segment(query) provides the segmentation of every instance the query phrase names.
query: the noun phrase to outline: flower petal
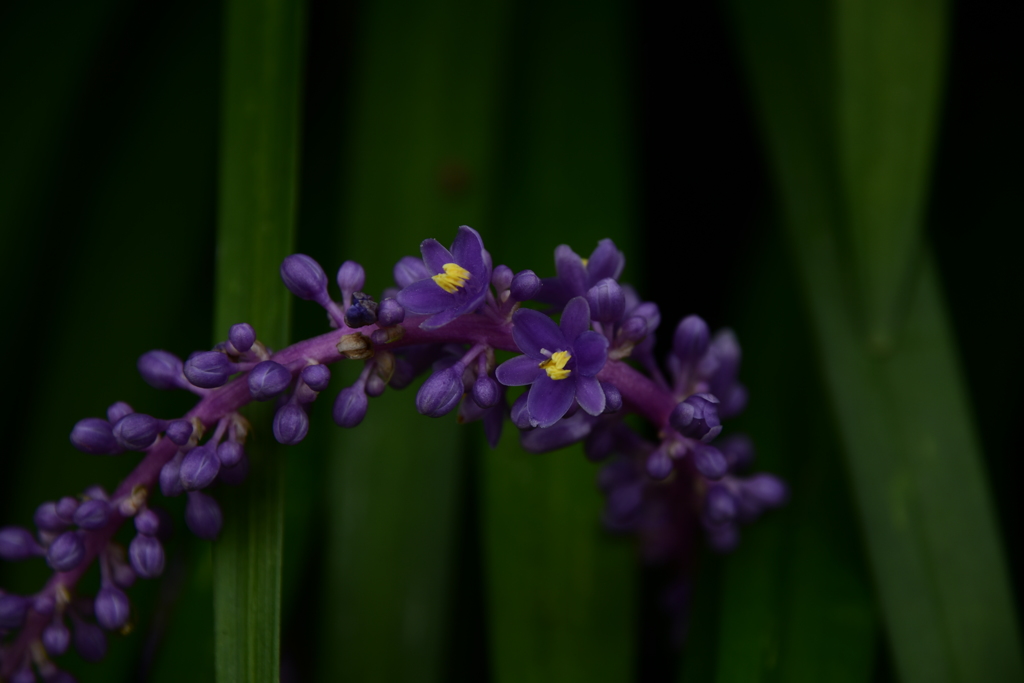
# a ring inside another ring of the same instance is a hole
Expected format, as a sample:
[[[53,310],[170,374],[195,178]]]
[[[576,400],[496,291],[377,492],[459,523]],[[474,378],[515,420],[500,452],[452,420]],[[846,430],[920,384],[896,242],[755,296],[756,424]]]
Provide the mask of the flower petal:
[[[560,329],[567,340],[571,343],[585,331],[589,329],[590,325],[590,309],[589,304],[585,298],[581,296],[577,296],[568,302],[562,314],[560,324]]]
[[[530,309],[520,309],[513,316],[513,337],[519,349],[528,356],[542,361],[548,357],[540,351],[544,349],[552,353],[559,350],[565,350],[568,346],[567,341],[556,323],[549,317],[537,311]]]
[[[455,262],[470,272],[473,278],[483,279],[486,284],[489,280],[489,275],[484,256],[484,248],[482,239],[477,231],[468,226],[460,226],[458,233],[452,245],[451,253]]]
[[[437,329],[447,324],[465,312],[461,307],[454,307],[442,311],[432,316],[420,324],[421,328],[427,330]]]
[[[604,412],[606,402],[605,394],[599,382],[595,377],[577,374],[575,378],[576,392],[576,399],[583,410],[591,415],[597,416]]]
[[[421,244],[421,252],[423,256],[423,260],[427,268],[431,275],[442,273],[444,264],[456,262],[451,253],[435,239],[426,239]]]
[[[618,280],[625,265],[625,256],[615,245],[611,239],[602,239],[591,255],[586,266],[588,277],[588,285],[592,286],[605,277]]]
[[[567,245],[561,245],[555,249],[555,262],[557,274],[572,296],[579,296],[584,295],[587,289],[587,270],[582,261],[581,257],[577,254]]]
[[[416,281],[428,278],[433,274],[427,272],[426,267],[421,259],[410,256],[405,256],[400,259],[393,268],[393,276],[399,288],[404,288]]]
[[[503,363],[496,368],[495,375],[498,381],[507,386],[524,386],[534,383],[540,376],[545,375],[545,371],[540,368],[537,360],[521,355],[513,358]]]
[[[454,307],[458,302],[454,295],[446,292],[432,280],[428,278],[413,283],[401,290],[396,296],[399,303],[409,312],[416,314],[432,314]]]
[[[571,379],[555,380],[551,379],[545,374],[536,380],[529,391],[527,406],[532,423],[540,427],[549,427],[562,418],[571,406],[576,395],[575,384]]]
[[[573,345],[575,356],[577,372],[581,375],[589,377],[595,376],[603,367],[606,361],[609,343],[606,337],[594,331],[586,331],[578,337]]]

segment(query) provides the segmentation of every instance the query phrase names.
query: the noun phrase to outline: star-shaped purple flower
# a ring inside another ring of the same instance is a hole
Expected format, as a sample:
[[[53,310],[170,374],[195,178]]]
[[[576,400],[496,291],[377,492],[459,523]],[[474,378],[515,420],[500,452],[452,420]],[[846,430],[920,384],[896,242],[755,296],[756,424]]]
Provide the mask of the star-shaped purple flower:
[[[420,327],[427,329],[436,329],[450,322],[460,315],[476,310],[484,301],[491,278],[491,260],[485,250],[479,232],[467,226],[461,226],[450,251],[434,239],[427,239],[420,244],[423,260],[430,277],[411,283],[398,293],[397,300],[409,313],[431,315]]]
[[[578,296],[585,296],[588,290],[604,278],[619,279],[625,264],[625,257],[611,239],[602,239],[587,260],[583,259],[567,245],[557,247],[554,254],[557,277],[542,279],[543,286],[536,298],[541,301],[562,307],[569,299]]]
[[[513,338],[523,354],[496,367],[497,380],[508,386],[530,386],[527,404],[531,425],[547,428],[560,420],[570,408],[575,399],[586,412],[596,416],[604,411],[606,403],[605,394],[596,376],[605,364],[609,342],[606,337],[590,329],[590,309],[585,297],[575,297],[567,303],[559,324],[540,312],[522,308],[513,315]]]

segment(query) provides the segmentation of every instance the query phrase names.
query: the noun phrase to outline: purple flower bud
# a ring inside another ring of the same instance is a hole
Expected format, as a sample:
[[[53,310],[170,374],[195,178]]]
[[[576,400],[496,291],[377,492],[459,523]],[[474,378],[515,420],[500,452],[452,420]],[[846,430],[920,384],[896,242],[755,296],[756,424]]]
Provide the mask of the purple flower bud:
[[[649,475],[656,480],[663,480],[669,476],[673,468],[673,462],[666,449],[661,446],[649,455],[646,462],[646,468]]]
[[[349,295],[354,292],[362,290],[365,283],[365,271],[362,265],[354,261],[347,260],[341,266],[337,274],[337,282],[340,289],[344,294]]]
[[[130,543],[128,553],[131,566],[138,575],[144,578],[156,578],[162,574],[165,564],[165,554],[161,542],[151,535],[139,533]]]
[[[50,502],[45,502],[38,507],[34,515],[34,522],[39,529],[45,531],[59,531],[64,529],[68,524],[57,515],[56,503]]]
[[[130,450],[144,450],[155,442],[159,434],[166,426],[166,422],[142,413],[132,413],[119,420],[113,427],[113,434],[118,443],[124,448]]]
[[[601,322],[611,322],[618,321],[622,316],[625,310],[625,296],[621,286],[613,279],[605,277],[588,290],[586,297],[590,307],[592,319]]]
[[[230,328],[228,338],[231,344],[238,352],[243,353],[251,349],[256,340],[256,335],[252,326],[247,323],[239,323],[234,325]]]
[[[32,604],[32,609],[44,616],[50,616],[54,613],[56,606],[56,601],[53,595],[48,593],[43,593],[45,594],[37,595]]]
[[[220,481],[230,486],[237,486],[243,483],[249,472],[249,459],[243,455],[242,459],[235,464],[229,467],[222,467],[218,476]]]
[[[744,498],[752,501],[762,509],[776,508],[784,504],[788,499],[789,494],[787,485],[777,477],[766,473],[759,473],[741,482],[741,493]]]
[[[673,339],[673,354],[683,362],[693,362],[700,359],[708,350],[710,333],[706,322],[700,317],[696,315],[690,315],[682,320],[676,328]]]
[[[440,417],[455,409],[462,397],[464,389],[462,376],[466,366],[460,361],[446,369],[436,372],[422,384],[419,390],[415,401],[417,410],[422,414],[431,417]]]
[[[516,274],[511,283],[510,288],[510,296],[517,301],[526,301],[534,298],[538,293],[542,286],[541,279],[531,270],[526,269]]]
[[[237,442],[225,441],[217,446],[217,456],[223,467],[232,467],[240,462],[245,455],[244,447]]]
[[[207,388],[216,388],[224,385],[235,370],[235,366],[226,355],[217,351],[209,351],[193,353],[184,364],[183,372],[187,380],[196,387]]]
[[[717,525],[710,525],[706,527],[709,545],[716,551],[722,553],[732,552],[739,545],[739,531],[736,525],[732,523],[725,523]]]
[[[753,462],[754,456],[754,447],[750,438],[742,434],[736,434],[725,439],[717,446],[722,452],[728,462],[730,471],[734,472],[743,470],[748,467]]]
[[[373,324],[377,321],[377,304],[371,297],[360,292],[353,293],[353,300],[351,306],[344,312],[344,319],[347,326],[354,328],[358,328]]]
[[[312,390],[317,392],[324,391],[327,387],[329,383],[331,375],[330,369],[326,365],[318,364],[304,367],[301,372],[301,378]]]
[[[290,403],[278,409],[273,422],[273,433],[278,442],[287,445],[294,445],[300,443],[308,433],[309,419],[305,412],[300,406]]]
[[[366,414],[368,407],[368,399],[361,386],[353,385],[342,390],[338,395],[333,407],[333,419],[340,427],[351,428],[361,423]]]
[[[29,600],[22,596],[11,594],[0,595],[0,631],[5,630],[14,630],[21,627],[30,604]]]
[[[482,408],[490,408],[496,405],[501,397],[500,389],[496,381],[491,376],[484,374],[480,374],[474,384],[472,390],[472,396],[474,401]]]
[[[155,536],[159,533],[161,521],[159,515],[153,510],[148,508],[140,511],[135,517],[134,524],[138,532],[144,534],[151,536]]]
[[[407,256],[400,259],[394,267],[393,274],[396,284],[402,289],[417,281],[425,279],[431,276],[422,260],[411,256]]]
[[[137,576],[133,568],[128,563],[117,561],[111,563],[111,577],[114,585],[124,588],[129,588],[135,583]]]
[[[707,519],[712,522],[718,524],[731,521],[736,518],[737,510],[736,501],[731,493],[724,486],[718,485],[713,485],[708,490],[704,506],[704,513]]]
[[[218,504],[212,497],[200,492],[189,492],[186,506],[185,517],[187,526],[197,537],[207,540],[214,540],[221,530],[222,522],[222,514]]]
[[[367,379],[364,389],[367,396],[370,397],[378,397],[384,393],[387,385],[383,378],[376,374],[371,374]]]
[[[643,318],[638,316],[628,317],[621,327],[619,334],[624,338],[633,342],[638,342],[647,336],[647,321]]]
[[[100,627],[94,624],[80,620],[76,620],[74,632],[74,638],[75,648],[83,659],[90,662],[97,662],[104,658],[107,651],[107,642],[106,635]]]
[[[169,422],[165,431],[168,438],[174,443],[179,446],[187,444],[193,433],[193,426],[190,421],[183,419],[178,419]]]
[[[693,451],[693,460],[695,468],[705,477],[712,480],[717,480],[724,476],[728,470],[728,464],[723,454],[716,448],[712,446],[704,444],[697,444]]]
[[[119,400],[110,406],[107,411],[107,418],[110,424],[114,424],[123,417],[134,412],[130,405]]]
[[[36,676],[26,663],[26,666],[13,674],[13,675],[10,679],[10,683],[36,683]],[[51,676],[46,679],[46,683],[66,683],[63,681],[57,680],[56,676]],[[68,683],[76,683],[73,679]],[[55,672],[59,674],[63,672]]]
[[[493,269],[491,277],[491,283],[495,290],[499,292],[509,289],[511,283],[513,279],[513,272],[507,265],[499,265]]]
[[[248,375],[248,385],[250,393],[255,400],[262,401],[269,400],[277,396],[287,389],[292,380],[292,375],[283,365],[271,360],[259,362]]]
[[[52,656],[59,656],[65,653],[69,647],[71,634],[67,627],[61,622],[57,622],[47,626],[42,633],[42,640],[45,650]]]
[[[303,254],[292,254],[284,259],[280,268],[280,275],[286,287],[295,295],[305,300],[312,300],[321,303],[326,302],[328,280],[320,264],[312,258]]]
[[[54,569],[61,572],[70,571],[79,565],[85,556],[85,548],[78,532],[70,531],[62,534],[56,538],[50,546],[47,553],[47,562]]]
[[[522,394],[514,401],[510,411],[510,419],[516,427],[522,430],[532,429],[532,425],[527,404],[529,393],[528,391]]]
[[[107,501],[99,499],[92,499],[84,502],[78,507],[74,514],[73,520],[75,524],[84,529],[93,530],[101,528],[105,526],[109,520],[111,515],[111,509],[110,505]]]
[[[404,320],[405,314],[405,310],[395,298],[388,297],[383,299],[379,305],[377,313],[377,321],[380,326],[385,327],[399,324]]]
[[[107,586],[100,589],[94,602],[95,616],[100,625],[107,630],[116,630],[121,628],[127,621],[130,614],[130,606],[128,598],[123,591],[113,586]]]
[[[557,421],[553,426],[525,431],[521,434],[521,443],[524,449],[533,453],[542,453],[562,448],[582,440],[589,434],[592,426],[589,417],[584,413],[578,413],[577,415]]]
[[[152,350],[140,356],[137,362],[137,368],[144,381],[154,388],[165,390],[180,388],[182,383],[183,364],[180,358],[173,354],[163,350]]]
[[[83,452],[91,454],[111,454],[121,450],[113,434],[111,425],[105,420],[98,418],[86,418],[75,424],[70,436],[70,441],[75,448]]]
[[[600,382],[600,385],[605,395],[606,403],[604,413],[606,414],[615,413],[622,409],[623,402],[621,394],[617,387],[609,382]]]
[[[179,475],[181,480],[182,488],[186,491],[193,491],[205,488],[214,482],[220,468],[220,463],[214,446],[210,444],[204,444],[189,451],[184,457],[181,463]]]
[[[21,561],[42,554],[42,549],[35,540],[32,534],[25,528],[13,526],[9,526],[0,529],[0,558],[9,561]]]
[[[180,469],[183,455],[180,451],[169,461],[165,464],[161,470],[159,480],[161,490],[164,496],[173,497],[181,494],[183,490],[180,478]]]
[[[691,438],[700,439],[706,443],[715,438],[722,430],[718,415],[717,407],[718,399],[709,394],[695,394],[676,405],[671,414],[669,420],[672,426],[683,435]]]
[[[55,510],[58,517],[67,524],[72,523],[75,512],[78,508],[79,504],[78,500],[69,496],[65,496],[56,503]]]

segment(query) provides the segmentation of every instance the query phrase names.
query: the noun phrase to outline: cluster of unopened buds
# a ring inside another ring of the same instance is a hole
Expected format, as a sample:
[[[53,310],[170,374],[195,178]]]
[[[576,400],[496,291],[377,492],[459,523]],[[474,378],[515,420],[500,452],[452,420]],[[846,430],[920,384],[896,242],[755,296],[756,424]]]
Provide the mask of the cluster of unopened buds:
[[[722,430],[720,420],[737,414],[746,406],[746,390],[737,380],[741,350],[729,329],[712,336],[702,318],[690,315],[677,325],[664,369],[653,354],[660,309],[617,281],[626,261],[611,240],[603,240],[587,259],[563,245],[555,250],[556,277],[543,279],[528,269],[515,274],[505,265],[494,266],[478,232],[463,225],[449,250],[432,238],[421,243],[422,259],[404,257],[393,267],[396,287],[385,290],[379,302],[362,292],[366,275],[358,263],[346,261],[336,274],[342,302],[330,298],[327,275],[315,260],[299,253],[285,258],[279,271],[293,295],[325,307],[333,331],[275,352],[261,344],[249,323],[234,324],[225,341],[184,361],[164,350],[149,351],[137,361],[142,378],[155,388],[191,390],[200,401],[182,418],[166,420],[135,412],[125,403],[114,403],[103,418],[84,418],[71,430],[71,444],[91,455],[143,452],[139,465],[109,494],[98,486],[38,507],[35,516],[36,534],[18,525],[0,528],[0,558],[11,561],[43,558],[56,573],[36,595],[0,594],[0,679],[14,683],[73,681],[51,661],[73,644],[87,661],[104,657],[108,633],[124,630],[132,612],[125,591],[138,577],[157,578],[165,567],[164,541],[171,525],[166,513],[151,504],[157,487],[164,496],[187,496],[185,523],[199,538],[216,539],[222,524],[221,508],[205,490],[217,483],[240,485],[249,470],[244,445],[250,424],[237,412],[250,401],[277,401],[272,433],[282,444],[297,444],[307,435],[309,406],[330,383],[329,364],[348,358],[365,363],[357,381],[337,394],[332,413],[338,426],[356,428],[367,414],[368,398],[408,386],[419,374],[430,373],[417,392],[415,406],[425,416],[440,417],[457,410],[460,422],[482,420],[490,445],[497,444],[506,417],[520,430],[523,448],[540,453],[583,441],[588,459],[607,462],[597,479],[606,496],[605,524],[612,530],[637,534],[646,559],[666,562],[688,557],[701,527],[713,548],[729,551],[738,542],[738,526],[786,500],[786,485],[770,474],[739,475],[752,464],[750,441],[737,434],[711,445]],[[99,566],[101,588],[92,600],[74,596],[76,585],[95,560]],[[126,551],[112,537],[131,518],[136,532]],[[639,433],[622,421],[631,412],[649,422],[649,433]],[[495,351],[521,353],[497,365]],[[527,387],[511,403],[508,387]]]

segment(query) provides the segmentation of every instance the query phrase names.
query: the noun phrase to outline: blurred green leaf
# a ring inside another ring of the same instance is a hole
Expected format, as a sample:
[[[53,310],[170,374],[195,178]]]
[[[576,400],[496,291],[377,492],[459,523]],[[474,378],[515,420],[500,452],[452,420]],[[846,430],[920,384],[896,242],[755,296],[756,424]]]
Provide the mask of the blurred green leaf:
[[[277,273],[282,259],[292,251],[296,214],[297,169],[305,4],[278,0],[256,4],[236,0],[227,4],[225,30],[219,223],[214,338],[223,339],[231,324],[244,321],[253,325],[260,340],[272,348],[282,348],[288,341],[291,295],[281,285]],[[245,412],[255,425],[246,446],[252,466],[245,486],[222,494],[225,525],[213,551],[216,664],[217,681],[278,681],[279,673],[285,450],[274,442],[270,429],[272,405],[258,405]]]
[[[844,444],[850,475],[897,670],[903,681],[1021,680],[1024,676],[1010,587],[979,451],[934,268],[926,251],[919,268],[908,276],[909,292],[898,336],[885,354],[858,313],[860,297],[852,264],[840,239],[850,208],[843,187],[833,112],[836,104],[833,14],[821,3],[795,1],[769,7],[744,0],[734,2],[738,28],[781,197],[781,207],[814,329],[825,377]],[[924,21],[917,29],[928,35],[934,24]]]

